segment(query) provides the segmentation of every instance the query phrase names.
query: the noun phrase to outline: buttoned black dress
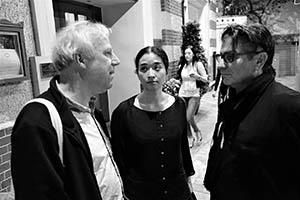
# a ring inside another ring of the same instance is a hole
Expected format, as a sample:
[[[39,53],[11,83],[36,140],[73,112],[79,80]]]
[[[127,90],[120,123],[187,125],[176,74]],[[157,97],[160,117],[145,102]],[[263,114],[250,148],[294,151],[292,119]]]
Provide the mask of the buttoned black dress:
[[[170,107],[163,111],[158,112],[146,111],[136,107],[133,105],[136,95],[123,102],[113,111],[111,122],[112,149],[115,160],[119,168],[124,185],[126,195],[131,200],[156,200],[160,199],[185,200],[189,199],[191,195],[187,181],[187,177],[193,175],[194,171],[187,138],[187,131],[186,108],[183,100],[179,97],[175,97],[175,102]]]

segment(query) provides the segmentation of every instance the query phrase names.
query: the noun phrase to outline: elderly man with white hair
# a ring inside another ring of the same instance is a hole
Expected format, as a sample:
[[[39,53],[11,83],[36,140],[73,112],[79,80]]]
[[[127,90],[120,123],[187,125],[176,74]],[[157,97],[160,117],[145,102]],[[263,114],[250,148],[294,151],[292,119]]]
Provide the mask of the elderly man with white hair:
[[[120,63],[112,48],[109,38],[110,30],[102,24],[86,21],[81,21],[68,25],[57,34],[57,41],[52,54],[52,62],[60,73],[52,78],[49,89],[38,97],[51,102],[57,110],[61,119],[63,128],[63,163],[59,156],[59,146],[56,131],[51,122],[47,108],[42,104],[36,102],[27,104],[21,111],[18,116],[12,132],[12,175],[16,200],[30,200],[34,199],[43,200],[80,200],[123,199],[122,190],[122,182],[111,155],[108,132],[101,111],[95,109],[93,97],[111,88],[116,66]]]

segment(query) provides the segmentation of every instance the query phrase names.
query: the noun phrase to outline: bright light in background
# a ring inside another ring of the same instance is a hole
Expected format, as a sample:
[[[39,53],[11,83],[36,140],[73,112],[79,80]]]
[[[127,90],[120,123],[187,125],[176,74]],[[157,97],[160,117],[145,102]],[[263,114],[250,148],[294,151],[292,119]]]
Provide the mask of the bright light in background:
[[[65,17],[66,23],[67,25],[71,23],[75,22],[75,15],[72,13],[65,12]]]

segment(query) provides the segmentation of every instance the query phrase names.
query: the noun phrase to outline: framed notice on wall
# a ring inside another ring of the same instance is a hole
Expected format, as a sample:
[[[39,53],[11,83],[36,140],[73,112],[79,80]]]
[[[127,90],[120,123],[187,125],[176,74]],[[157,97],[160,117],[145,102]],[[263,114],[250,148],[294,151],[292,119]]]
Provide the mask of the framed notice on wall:
[[[27,60],[25,46],[23,28],[23,23],[14,24],[4,19],[0,19],[0,84],[19,81],[29,78],[29,71],[27,65]]]

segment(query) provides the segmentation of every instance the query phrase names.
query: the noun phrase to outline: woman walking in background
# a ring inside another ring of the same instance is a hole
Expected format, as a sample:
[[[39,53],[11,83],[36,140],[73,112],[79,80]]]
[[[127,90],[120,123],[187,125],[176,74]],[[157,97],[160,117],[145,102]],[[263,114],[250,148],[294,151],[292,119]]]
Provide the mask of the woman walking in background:
[[[206,91],[205,87],[209,83],[208,79],[208,75],[205,68],[202,63],[196,55],[195,51],[192,46],[188,46],[185,50],[183,59],[181,60],[180,67],[178,71],[178,74],[181,80],[181,86],[179,90],[179,96],[184,98],[186,100],[187,110],[187,118],[188,122],[191,126],[195,135],[194,137],[189,126],[189,133],[188,135],[191,140],[192,138],[192,147],[196,142],[196,145],[200,145],[202,138],[202,134],[195,121],[195,114],[200,105],[200,101],[201,97]],[[204,86],[203,88],[201,84]]]
[[[114,158],[119,168],[124,185],[126,195],[131,200],[155,200],[159,199],[176,200],[192,200],[192,194],[191,175],[195,174],[188,144],[187,133],[186,106],[182,98],[172,96],[162,91],[162,86],[166,78],[168,66],[168,59],[167,55],[161,48],[155,47],[145,47],[139,51],[135,59],[136,73],[143,88],[142,92],[122,102],[113,112],[111,122],[112,148]]]

